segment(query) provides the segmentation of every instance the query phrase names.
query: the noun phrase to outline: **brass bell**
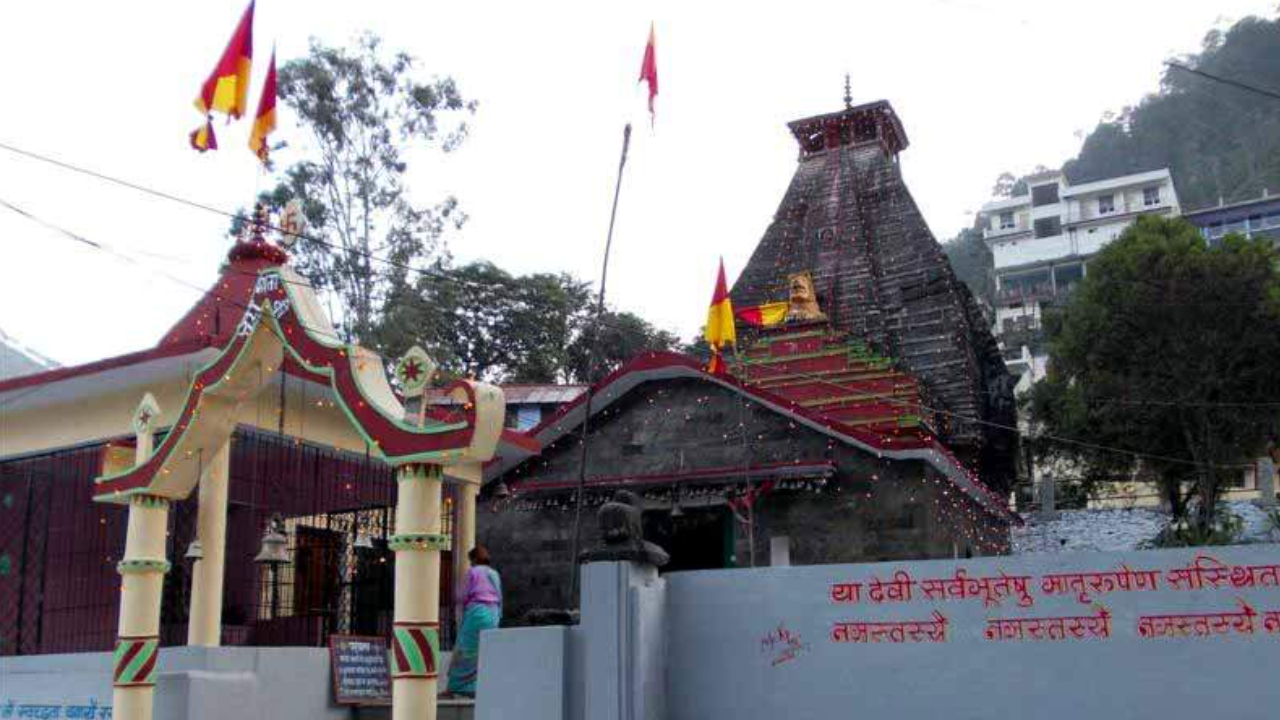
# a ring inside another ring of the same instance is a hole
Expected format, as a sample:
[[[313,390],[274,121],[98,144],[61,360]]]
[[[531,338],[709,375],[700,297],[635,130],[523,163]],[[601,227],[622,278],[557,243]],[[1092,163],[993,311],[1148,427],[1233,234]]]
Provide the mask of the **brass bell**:
[[[185,560],[195,561],[203,559],[204,556],[201,541],[197,538],[192,540],[187,549],[184,556]]]
[[[283,532],[283,522],[277,517],[272,519],[262,539],[260,551],[254,559],[255,563],[270,565],[281,565],[290,563],[287,549],[288,541]]]
[[[367,534],[363,532],[359,532],[353,544],[354,549],[367,550],[371,550],[375,548],[371,537]]]

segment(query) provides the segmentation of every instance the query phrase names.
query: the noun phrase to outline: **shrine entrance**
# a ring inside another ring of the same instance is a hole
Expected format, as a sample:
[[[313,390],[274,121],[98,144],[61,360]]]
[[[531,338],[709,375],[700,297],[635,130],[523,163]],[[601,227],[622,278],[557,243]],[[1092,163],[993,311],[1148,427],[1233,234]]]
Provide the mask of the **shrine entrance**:
[[[481,479],[481,465],[493,457],[501,438],[505,407],[501,389],[460,379],[440,389],[456,402],[448,407],[427,408],[422,396],[434,374],[434,363],[420,349],[412,349],[395,366],[398,391],[391,387],[381,357],[357,345],[340,342],[309,285],[287,266],[288,235],[276,246],[262,236],[269,223],[260,209],[248,237],[234,246],[216,290],[215,303],[241,290],[241,311],[234,333],[221,339],[217,356],[195,371],[167,431],[158,436],[163,410],[149,391],[132,416],[133,442],[107,446],[94,487],[95,502],[128,505],[128,524],[119,572],[123,580],[113,676],[113,716],[122,720],[151,720],[165,597],[165,580],[173,565],[171,505],[199,489],[189,579],[188,645],[221,645],[226,575],[247,571],[257,577],[252,617],[263,645],[301,634],[304,645],[357,625],[390,635],[393,720],[435,718],[441,614],[442,551],[451,549],[455,529],[467,549],[474,544],[474,499]],[[394,510],[388,505],[369,507],[361,496],[370,488],[350,474],[325,477],[314,467],[309,482],[298,482],[307,474],[282,463],[272,475],[278,510],[266,523],[260,549],[246,567],[236,545],[257,540],[240,530],[228,536],[231,439],[239,416],[280,377],[280,439],[284,438],[285,377],[294,375],[326,390],[320,402],[339,409],[366,448],[366,458],[381,463],[397,487]],[[301,512],[297,500],[311,492],[346,498],[316,513]],[[446,523],[445,466],[457,490],[459,528]],[[386,617],[387,580],[392,582],[390,617]],[[402,399],[418,399],[415,411],[406,410]],[[293,483],[279,483],[281,475],[298,474]]]
[[[666,550],[670,557],[670,562],[662,568],[662,572],[717,569],[735,567],[734,550],[735,528],[732,514],[724,506],[683,509],[675,513],[666,510],[648,511],[643,516],[645,537]]]

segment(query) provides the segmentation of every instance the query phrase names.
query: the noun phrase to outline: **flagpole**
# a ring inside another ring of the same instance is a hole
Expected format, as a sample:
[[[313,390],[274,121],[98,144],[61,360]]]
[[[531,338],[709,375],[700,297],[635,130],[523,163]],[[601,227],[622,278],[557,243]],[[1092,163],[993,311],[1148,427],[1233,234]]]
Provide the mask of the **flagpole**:
[[[593,396],[593,377],[598,361],[600,343],[601,325],[605,304],[605,295],[610,253],[623,174],[626,163],[631,133],[631,123],[624,125],[623,140],[605,247],[599,290],[597,296],[591,340],[587,359],[586,378],[587,386],[584,399],[584,413],[580,435],[580,455],[576,489],[571,561],[571,580],[568,599],[572,605],[579,581],[578,559],[581,531],[581,517],[588,456],[589,430]]]

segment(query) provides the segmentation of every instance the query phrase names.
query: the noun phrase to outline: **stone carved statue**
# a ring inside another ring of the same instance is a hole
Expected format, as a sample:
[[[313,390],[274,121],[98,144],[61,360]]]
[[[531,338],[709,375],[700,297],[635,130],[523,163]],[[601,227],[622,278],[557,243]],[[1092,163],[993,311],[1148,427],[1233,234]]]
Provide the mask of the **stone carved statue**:
[[[788,282],[789,290],[788,307],[784,322],[822,321],[828,319],[818,305],[813,281],[809,271],[789,275]]]
[[[612,499],[601,506],[597,514],[603,544],[580,554],[579,561],[585,563],[627,561],[645,563],[660,567],[669,563],[669,556],[663,549],[643,538],[641,501],[635,494],[625,490],[616,492]]]

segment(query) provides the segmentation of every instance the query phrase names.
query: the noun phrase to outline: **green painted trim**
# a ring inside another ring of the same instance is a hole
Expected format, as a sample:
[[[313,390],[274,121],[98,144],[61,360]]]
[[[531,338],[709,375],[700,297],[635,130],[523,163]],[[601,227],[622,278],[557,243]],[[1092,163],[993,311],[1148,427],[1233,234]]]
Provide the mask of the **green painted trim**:
[[[122,575],[133,574],[140,574],[152,572],[157,572],[163,574],[167,574],[171,568],[171,563],[166,560],[160,559],[128,559],[120,561],[117,565],[117,572]]]
[[[166,497],[145,493],[135,493],[131,498],[131,504],[142,507],[157,508],[167,508],[171,502]]]
[[[827,337],[830,333],[825,330],[812,330],[783,334],[760,338],[753,343],[752,347],[761,346],[769,346],[777,342],[783,342],[798,339],[814,337]]]
[[[442,533],[405,533],[392,535],[388,540],[388,546],[392,551],[411,550],[434,550],[443,551],[451,548],[452,540],[451,535]]]
[[[811,353],[803,353],[791,355],[775,357],[769,357],[756,359],[748,357],[741,358],[739,362],[746,365],[769,365],[782,363],[797,360],[811,359],[844,355],[849,354],[850,350],[848,348],[842,347],[829,350],[825,350]]]

